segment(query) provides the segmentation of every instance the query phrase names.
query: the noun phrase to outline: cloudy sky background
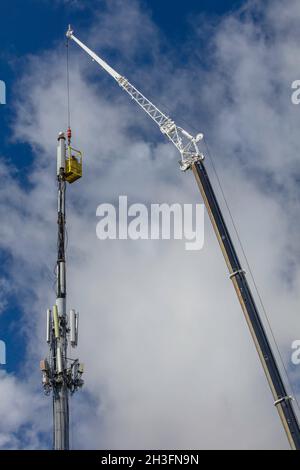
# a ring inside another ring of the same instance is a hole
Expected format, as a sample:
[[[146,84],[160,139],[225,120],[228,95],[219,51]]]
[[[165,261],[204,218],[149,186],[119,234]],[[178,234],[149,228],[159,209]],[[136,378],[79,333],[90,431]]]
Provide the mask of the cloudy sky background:
[[[84,178],[68,188],[68,305],[81,313],[78,355],[86,367],[85,386],[71,401],[72,448],[206,448],[289,448],[265,378],[208,218],[205,227],[205,246],[200,252],[185,252],[183,241],[99,241],[96,237],[96,207],[103,202],[117,203],[118,195],[127,195],[130,203],[195,203],[201,201],[192,173],[179,172],[178,155],[147,116],[73,43],[71,50],[71,114],[74,145],[84,151]],[[204,132],[251,265],[291,381],[300,399],[299,368],[291,365],[291,342],[299,338],[300,256],[299,245],[299,108],[291,103],[291,82],[300,78],[298,54],[300,6],[296,0],[266,2],[250,1],[217,15],[207,14],[199,5],[197,13],[185,11],[185,35],[171,40],[155,20],[150,2],[112,0],[92,2],[57,2],[58,6],[83,16],[74,32],[179,124],[191,132]],[[8,139],[11,146],[1,150],[0,179],[0,244],[2,265],[0,307],[3,320],[0,336],[7,340],[8,366],[0,369],[0,447],[5,448],[42,448],[51,447],[51,400],[42,394],[38,362],[47,352],[44,311],[55,302],[54,275],[56,240],[56,138],[59,131],[66,128],[66,62],[63,31],[42,51],[17,57],[9,53],[10,68],[21,71],[12,86],[13,99]],[[232,228],[209,158],[206,164],[232,232]],[[19,349],[23,352],[13,370],[9,364],[12,351]],[[27,148],[21,163],[14,154],[20,146]],[[91,21],[83,21],[92,3],[94,8]],[[45,8],[56,8],[45,0]]]

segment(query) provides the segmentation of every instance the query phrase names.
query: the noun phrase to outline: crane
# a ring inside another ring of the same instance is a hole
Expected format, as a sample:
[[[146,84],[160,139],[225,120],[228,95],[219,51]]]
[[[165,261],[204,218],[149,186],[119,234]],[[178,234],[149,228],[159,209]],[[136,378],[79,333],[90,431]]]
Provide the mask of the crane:
[[[274,399],[274,403],[279,415],[291,448],[295,450],[300,450],[300,429],[297,417],[292,403],[293,398],[288,394],[277,363],[246,277],[246,272],[243,270],[212,185],[204,163],[204,155],[199,151],[198,144],[203,138],[203,133],[198,133],[195,137],[179,126],[169,117],[162,112],[123,76],[118,73],[106,62],[77,38],[69,25],[66,35],[68,40],[72,40],[76,43],[115,80],[118,84],[150,117],[158,126],[161,132],[175,145],[181,156],[180,167],[182,171],[192,170],[201,194],[226,263],[229,271],[229,277],[232,282],[251,334],[270,388]]]

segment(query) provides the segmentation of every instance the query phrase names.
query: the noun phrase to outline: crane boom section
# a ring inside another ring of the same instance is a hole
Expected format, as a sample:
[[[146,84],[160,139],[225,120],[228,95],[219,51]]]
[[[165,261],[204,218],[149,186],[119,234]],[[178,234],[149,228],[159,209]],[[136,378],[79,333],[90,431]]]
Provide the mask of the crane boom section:
[[[72,39],[95,61],[111,76],[115,79],[121,88],[128,93],[133,100],[143,109],[158,126],[161,132],[174,144],[181,154],[181,168],[185,171],[196,161],[203,159],[203,155],[199,151],[197,143],[203,138],[203,134],[199,133],[195,138],[193,136],[182,128],[176,125],[174,121],[160,110],[148,99],[133,85],[124,77],[117,72],[101,58],[90,49],[76,37],[70,27],[67,33],[68,39]]]
[[[91,56],[93,60],[97,62],[101,67],[115,79],[117,80],[121,78],[121,76],[111,67],[102,59],[99,57],[90,49],[71,33],[73,32],[69,30],[67,34],[67,37],[73,39],[87,54]]]
[[[300,449],[300,435],[299,424],[292,405],[292,397],[288,395],[287,391],[281,376],[279,368],[271,347],[248,283],[246,277],[246,273],[242,268],[215,194],[211,184],[203,162],[197,162],[191,166],[193,172],[215,232],[222,252],[229,270],[230,276],[235,289],[256,348],[272,393],[274,398],[274,402],[280,417],[289,442],[292,449]]]

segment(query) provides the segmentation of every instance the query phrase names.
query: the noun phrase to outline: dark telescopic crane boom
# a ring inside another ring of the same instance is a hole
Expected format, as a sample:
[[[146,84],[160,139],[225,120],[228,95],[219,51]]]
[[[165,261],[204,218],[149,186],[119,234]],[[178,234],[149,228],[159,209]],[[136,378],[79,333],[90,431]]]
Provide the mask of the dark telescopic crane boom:
[[[245,272],[242,268],[229,233],[203,162],[202,160],[191,165],[191,166],[219,243],[224,257],[229,270],[230,275],[257,350],[274,398],[274,402],[280,416],[290,444],[293,449],[300,449],[300,431],[298,422],[291,402],[292,398],[288,395],[264,328],[262,323],[249,286],[247,281]]]
[[[180,166],[183,171],[191,169],[195,177],[227,265],[230,275],[258,353],[272,393],[274,398],[274,402],[280,417],[289,442],[292,449],[300,450],[300,427],[292,403],[292,397],[288,395],[257,308],[247,281],[245,272],[242,268],[219,205],[205,168],[203,154],[199,152],[197,143],[203,138],[203,134],[198,134],[194,137],[176,124],[156,107],[125,78],[118,73],[104,61],[74,36],[70,26],[67,32],[67,38],[73,40],[107,72],[116,80],[120,87],[129,94],[134,101],[156,122],[162,133],[168,137],[180,152],[181,156]]]

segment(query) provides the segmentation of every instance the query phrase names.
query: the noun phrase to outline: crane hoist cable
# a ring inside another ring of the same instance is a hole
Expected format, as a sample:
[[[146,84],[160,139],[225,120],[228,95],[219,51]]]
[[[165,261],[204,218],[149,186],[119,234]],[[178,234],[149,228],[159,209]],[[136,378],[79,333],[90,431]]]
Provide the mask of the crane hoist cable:
[[[67,38],[66,47],[66,74],[67,96],[67,130],[66,134],[67,138],[67,152],[65,173],[66,181],[71,184],[82,176],[82,152],[78,150],[71,146],[72,133],[71,126],[71,114],[70,91],[70,63],[69,42],[69,38]]]
[[[68,129],[67,131],[68,145],[70,145],[71,137],[71,119],[70,100],[70,82],[69,63],[69,38],[67,38],[66,47],[66,64],[67,84],[67,121]]]

